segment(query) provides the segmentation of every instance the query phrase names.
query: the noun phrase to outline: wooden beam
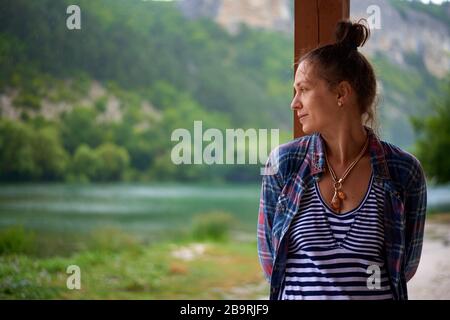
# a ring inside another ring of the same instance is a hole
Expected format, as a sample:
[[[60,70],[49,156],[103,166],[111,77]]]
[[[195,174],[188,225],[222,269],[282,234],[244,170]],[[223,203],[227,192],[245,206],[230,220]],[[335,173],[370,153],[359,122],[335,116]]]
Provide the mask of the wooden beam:
[[[317,47],[334,41],[334,32],[336,24],[340,19],[349,19],[350,9],[350,0],[294,0],[294,76],[298,66],[297,62],[302,55],[311,50]],[[294,126],[294,138],[304,135],[302,129],[295,112],[293,112]]]

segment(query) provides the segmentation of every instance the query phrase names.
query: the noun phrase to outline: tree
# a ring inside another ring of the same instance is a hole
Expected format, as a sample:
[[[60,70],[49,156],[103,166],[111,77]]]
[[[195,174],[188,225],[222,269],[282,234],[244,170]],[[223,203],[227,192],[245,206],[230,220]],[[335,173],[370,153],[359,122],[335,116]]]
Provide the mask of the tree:
[[[111,143],[106,143],[99,146],[95,151],[96,155],[100,161],[100,165],[98,169],[97,175],[97,179],[103,181],[111,181],[120,180],[125,170],[128,166],[129,162],[129,155],[126,149]]]
[[[18,122],[14,122],[3,118],[0,122],[0,178],[3,180],[11,180],[15,181],[20,180],[27,180],[38,175],[38,169],[33,159],[33,149],[31,144],[32,134],[32,130],[24,124]]]
[[[20,122],[15,122],[5,119],[0,121],[0,178],[3,180],[19,181],[24,180],[56,180],[60,179],[64,176],[68,162],[68,155],[63,148],[59,138],[59,134],[55,127],[51,126],[45,126],[41,128],[35,128]]]
[[[59,132],[53,127],[48,126],[36,131],[31,140],[33,151],[33,160],[36,167],[39,168],[39,175],[41,180],[59,180],[65,176],[69,161],[69,156],[62,146],[59,136]]]
[[[102,140],[102,133],[99,126],[96,122],[96,118],[97,114],[95,108],[83,107],[76,107],[68,113],[63,115],[61,126],[61,132],[65,149],[72,153],[74,152],[79,145],[86,144],[93,148],[99,145]]]
[[[434,97],[430,104],[431,108],[435,114],[425,118],[413,118],[412,121],[414,127],[420,138],[416,141],[416,153],[422,164],[426,172],[428,177],[433,179],[438,183],[445,183],[450,181],[450,157],[448,157],[448,150],[450,150],[450,78],[446,81],[446,85],[443,97]]]
[[[73,157],[72,164],[72,173],[80,180],[86,180],[88,181],[96,179],[100,165],[100,160],[96,152],[88,146],[86,144],[82,144],[77,148]]]

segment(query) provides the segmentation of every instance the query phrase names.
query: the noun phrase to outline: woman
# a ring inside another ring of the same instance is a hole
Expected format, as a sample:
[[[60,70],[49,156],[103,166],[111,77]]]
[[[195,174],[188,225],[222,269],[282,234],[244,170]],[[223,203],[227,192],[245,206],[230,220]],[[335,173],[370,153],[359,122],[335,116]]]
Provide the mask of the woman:
[[[270,284],[270,299],[386,299],[407,300],[407,284],[417,269],[421,254],[426,207],[426,180],[420,163],[414,156],[389,143],[380,140],[368,124],[374,122],[374,103],[376,92],[376,80],[372,66],[358,50],[369,38],[369,30],[364,24],[340,21],[336,29],[336,43],[315,49],[300,59],[295,78],[294,87],[296,91],[291,107],[296,113],[306,135],[280,146],[271,152],[263,179],[258,224],[258,254],[266,278]]]

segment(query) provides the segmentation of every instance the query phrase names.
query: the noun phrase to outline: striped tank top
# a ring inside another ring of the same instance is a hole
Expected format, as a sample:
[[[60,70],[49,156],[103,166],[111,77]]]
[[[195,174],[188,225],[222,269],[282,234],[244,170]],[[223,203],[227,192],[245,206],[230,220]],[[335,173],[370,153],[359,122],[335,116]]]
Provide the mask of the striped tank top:
[[[285,273],[279,299],[284,300],[319,300],[323,299],[338,300],[361,299],[392,299],[392,295],[389,280],[384,261],[384,236],[383,213],[384,190],[374,183],[372,174],[368,189],[360,204],[353,210],[339,214],[335,214],[321,196],[317,181],[310,189],[306,191],[298,212],[293,219],[288,231],[289,247]]]

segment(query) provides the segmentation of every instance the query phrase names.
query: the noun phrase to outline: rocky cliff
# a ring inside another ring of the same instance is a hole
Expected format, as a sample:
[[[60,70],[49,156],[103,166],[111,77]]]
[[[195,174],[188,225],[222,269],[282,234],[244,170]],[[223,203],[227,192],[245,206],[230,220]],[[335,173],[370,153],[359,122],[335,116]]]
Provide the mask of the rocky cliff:
[[[407,65],[407,57],[418,56],[425,66],[428,72],[440,79],[450,71],[450,2],[439,7],[435,5],[431,6],[434,11],[441,11],[441,17],[446,16],[448,20],[437,19],[435,15],[430,14],[430,10],[422,10],[426,6],[414,6],[404,3],[399,6],[400,0],[353,0],[351,4],[351,19],[370,18],[374,13],[367,8],[374,5],[379,8],[380,29],[372,29],[372,38],[362,50],[370,56],[379,52],[383,54],[393,63],[403,66]],[[209,17],[233,34],[239,31],[239,24],[245,24],[251,27],[278,31],[291,34],[293,30],[293,1],[287,0],[184,0],[179,2],[179,7],[185,15],[191,18],[204,17]]]

